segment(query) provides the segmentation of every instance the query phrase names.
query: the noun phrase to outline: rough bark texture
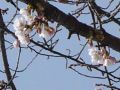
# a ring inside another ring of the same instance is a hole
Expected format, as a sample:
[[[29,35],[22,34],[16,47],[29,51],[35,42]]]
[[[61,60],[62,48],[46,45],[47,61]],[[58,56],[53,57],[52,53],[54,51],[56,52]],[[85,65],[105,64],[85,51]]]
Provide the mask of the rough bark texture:
[[[21,1],[23,2],[28,4],[28,3],[32,4],[32,6],[36,9],[38,13],[42,11],[43,11],[48,20],[53,20],[57,22],[67,28],[71,33],[75,33],[87,38],[89,37],[92,32],[93,36],[93,40],[94,40],[101,43],[102,44],[106,45],[115,50],[119,52],[120,52],[120,38],[114,36],[109,34],[109,33],[106,32],[101,30],[102,31],[98,30],[94,30],[94,28],[81,22],[80,22],[75,18],[71,15],[68,14],[68,15],[58,9],[54,6],[48,3],[49,2],[44,2],[44,0],[24,0],[26,1]],[[98,6],[97,8],[99,8]]]

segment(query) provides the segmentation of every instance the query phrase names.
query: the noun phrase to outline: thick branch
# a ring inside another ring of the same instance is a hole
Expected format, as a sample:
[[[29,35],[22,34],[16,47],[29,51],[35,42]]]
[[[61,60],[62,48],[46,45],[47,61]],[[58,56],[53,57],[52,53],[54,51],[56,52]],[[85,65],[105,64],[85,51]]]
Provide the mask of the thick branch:
[[[120,38],[118,38],[106,32],[102,32],[103,33],[102,35],[104,36],[101,36],[99,39],[99,37],[101,34],[102,33],[97,31],[98,30],[94,30],[94,28],[83,23],[78,21],[78,20],[71,15],[70,14],[68,15],[58,9],[54,6],[48,3],[49,2],[44,2],[43,0],[39,0],[33,1],[35,0],[30,0],[31,5],[32,4],[37,11],[38,13],[42,11],[40,10],[43,10],[45,15],[49,20],[53,20],[57,22],[67,28],[71,33],[75,33],[87,38],[88,38],[91,32],[93,33],[93,40],[97,41],[104,45],[106,45],[119,52],[120,52],[120,46],[119,48],[120,42]],[[22,2],[27,3],[30,1],[28,0],[26,0]],[[102,39],[101,41],[101,38],[102,37],[105,37],[103,38]]]

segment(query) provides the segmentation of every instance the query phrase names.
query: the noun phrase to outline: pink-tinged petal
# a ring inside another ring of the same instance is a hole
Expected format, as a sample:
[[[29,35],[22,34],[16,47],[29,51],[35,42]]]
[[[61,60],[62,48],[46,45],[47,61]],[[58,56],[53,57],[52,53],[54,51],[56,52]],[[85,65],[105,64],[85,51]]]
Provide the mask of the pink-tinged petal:
[[[28,10],[26,9],[22,9],[24,8],[20,9],[20,12],[19,13],[24,16],[29,16],[30,14]]]
[[[91,59],[92,64],[98,64],[98,61],[95,59]]]
[[[92,53],[94,53],[98,50],[94,47],[92,47],[88,49],[88,53],[90,56],[94,54]]]
[[[110,56],[106,59],[105,60],[105,61],[103,65],[104,66],[108,66],[116,63],[117,61],[114,57]]]
[[[24,18],[22,17],[18,17],[20,18],[16,18],[14,22],[13,26],[16,31],[19,30],[23,30],[26,24],[26,22]]]
[[[49,36],[51,36],[55,34],[55,29],[51,27],[50,26],[47,30]]]
[[[27,36],[23,36],[25,37],[19,37],[20,43],[26,45],[28,45],[30,42],[30,38]]]
[[[45,38],[51,37],[55,32],[55,30],[53,28],[43,24],[41,26],[41,33],[38,35]]]
[[[13,47],[16,48],[18,48],[20,46],[20,42],[17,40],[16,39],[13,43]]]
[[[41,29],[39,28],[37,28],[36,32],[39,34],[41,34]]]
[[[102,55],[104,54],[100,53],[102,52],[96,49],[98,48],[92,47],[89,49],[88,48],[88,52],[91,58],[91,62],[94,64],[103,64],[104,63]]]
[[[103,66],[104,62],[103,58],[102,57],[99,61],[98,59],[98,64],[102,64]]]

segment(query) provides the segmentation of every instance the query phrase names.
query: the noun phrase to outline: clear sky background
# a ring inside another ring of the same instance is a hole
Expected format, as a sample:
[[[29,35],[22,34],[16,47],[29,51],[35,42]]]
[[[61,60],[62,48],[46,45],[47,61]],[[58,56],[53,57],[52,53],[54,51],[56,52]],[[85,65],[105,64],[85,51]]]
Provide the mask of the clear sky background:
[[[61,58],[53,58],[47,59],[47,57],[39,56],[38,56],[31,65],[30,65],[26,71],[18,73],[17,74],[18,77],[14,80],[15,84],[18,89],[19,90],[94,90],[95,86],[96,83],[100,83],[104,82],[102,80],[99,80],[87,78],[84,77],[79,75],[73,71],[68,68],[67,70],[66,68],[66,64],[65,59]],[[81,41],[78,41],[76,34],[75,36],[74,34],[70,40],[67,39],[68,33],[68,31],[63,27],[59,27],[63,29],[62,30],[56,37],[56,39],[59,38],[60,40],[59,44],[57,45],[56,50],[57,50],[63,53],[67,53],[68,51],[65,49],[71,49],[73,54],[81,50],[83,48],[79,45],[81,44],[85,45],[85,40],[82,36],[81,39]],[[35,53],[27,49],[22,49],[22,52],[20,62],[19,70],[22,70],[32,59],[35,55]],[[17,61],[17,57],[19,49],[8,49],[7,52],[9,60],[10,65],[10,69],[11,68],[15,69],[15,66]],[[9,8],[8,14],[3,16],[6,23],[10,20],[15,12],[15,10],[13,6],[4,2],[3,0],[0,0],[0,8],[6,9],[4,8]],[[104,25],[104,28],[110,33],[119,37],[120,37],[119,27],[113,23],[110,23],[108,28],[108,25]],[[50,3],[67,13],[76,9],[76,6],[74,5],[69,5],[61,4],[50,2]],[[82,54],[82,58],[89,63],[91,63],[90,61],[90,57],[88,56],[87,47],[86,48]],[[81,16],[79,19],[80,21],[85,23],[90,24],[91,18],[86,16]],[[94,73],[88,72],[87,70],[79,68],[81,72],[87,73],[89,75],[97,75],[98,73],[94,71]],[[103,4],[104,0],[97,0],[100,6],[106,6],[107,4],[107,0],[105,4],[104,2]],[[120,57],[119,53],[113,51],[110,53],[118,59],[120,58]],[[12,42],[15,40],[9,35],[7,35],[6,38],[6,39],[10,38],[8,39]],[[1,57],[1,53],[0,55],[0,69],[2,70],[3,67]],[[22,3],[19,3],[19,8],[23,8],[27,6]],[[0,80],[5,79],[5,75],[1,73],[0,74]],[[116,0],[116,2],[110,7],[113,8],[120,0]],[[43,40],[38,36],[36,36],[35,39],[38,40]],[[14,31],[12,26],[9,26],[10,31]],[[108,67],[111,68],[113,68],[113,66]],[[72,63],[74,62],[70,62],[68,63]],[[107,82],[108,81],[104,81],[105,82]]]

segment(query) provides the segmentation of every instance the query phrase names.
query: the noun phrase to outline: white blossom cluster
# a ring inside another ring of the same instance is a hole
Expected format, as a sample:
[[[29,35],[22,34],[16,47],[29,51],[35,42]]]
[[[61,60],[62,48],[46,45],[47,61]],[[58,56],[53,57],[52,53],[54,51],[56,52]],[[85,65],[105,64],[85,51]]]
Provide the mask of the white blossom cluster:
[[[21,16],[16,18],[14,21],[14,22],[13,26],[15,31],[15,35],[17,36],[18,40],[14,41],[13,46],[15,47],[19,47],[21,43],[22,44],[27,45],[30,43],[30,39],[29,35],[32,30],[35,29],[36,29],[36,31],[39,35],[40,36],[44,38],[45,38],[54,34],[55,32],[55,31],[52,27],[48,27],[50,26],[43,24],[45,23],[41,23],[37,20],[36,22],[36,16],[31,15],[31,9],[27,9],[29,8],[25,9],[20,9],[20,12],[19,12]]]
[[[31,25],[33,21],[33,16],[31,16],[27,9],[21,9],[20,12],[21,16],[15,19],[13,26],[15,31],[15,35],[18,37],[18,41],[17,39],[13,44],[14,47],[19,47],[20,42],[22,44],[23,44],[27,45],[30,41],[29,34],[32,30],[29,28],[27,28],[27,25]]]
[[[94,64],[102,64],[104,66],[108,66],[116,63],[117,62],[115,58],[111,56],[107,55],[109,56],[106,55],[104,49],[98,50],[96,50],[98,49],[94,47],[90,47],[88,51],[91,58],[91,62]]]

